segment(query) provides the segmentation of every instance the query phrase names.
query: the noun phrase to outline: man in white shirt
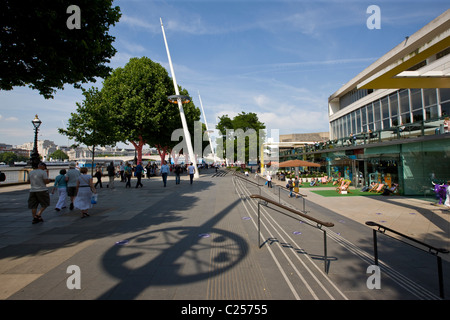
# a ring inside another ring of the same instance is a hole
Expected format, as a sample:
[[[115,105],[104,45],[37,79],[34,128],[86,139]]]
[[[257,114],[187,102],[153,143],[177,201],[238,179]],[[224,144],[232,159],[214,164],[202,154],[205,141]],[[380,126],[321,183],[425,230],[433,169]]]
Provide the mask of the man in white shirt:
[[[81,175],[79,170],[77,168],[76,170],[76,165],[73,161],[69,166],[69,170],[68,170],[66,175],[67,187],[67,193],[71,200],[70,206],[70,210],[74,210],[74,205],[73,203],[76,196],[76,187],[79,176]]]
[[[189,165],[188,170],[190,177],[190,184],[194,183],[193,182],[193,180],[195,172],[195,166],[194,168],[193,163],[190,163],[190,167]]]
[[[50,181],[48,178],[48,171],[45,163],[41,162],[38,166],[38,168],[31,171],[29,175],[30,185],[30,191],[28,201],[28,208],[32,210],[32,214],[33,218],[32,223],[35,224],[43,221],[41,215],[46,208],[50,205],[50,198],[47,185]],[[39,204],[41,207],[38,213],[38,209]]]

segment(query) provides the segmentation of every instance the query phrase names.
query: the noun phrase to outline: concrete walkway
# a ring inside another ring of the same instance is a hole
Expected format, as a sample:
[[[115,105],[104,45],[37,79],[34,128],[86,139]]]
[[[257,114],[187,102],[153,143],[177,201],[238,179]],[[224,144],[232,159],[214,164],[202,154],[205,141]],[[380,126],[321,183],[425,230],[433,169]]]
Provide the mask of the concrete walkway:
[[[364,250],[371,250],[371,232],[365,221],[375,221],[438,247],[449,248],[449,211],[426,201],[397,196],[385,197],[323,197],[306,188],[301,190],[307,197],[306,208],[311,214],[325,221],[331,220],[336,226],[328,233],[334,242],[329,243],[330,274],[323,273],[324,260],[318,256],[323,252],[322,235],[301,229],[289,219],[281,217],[274,220],[278,228],[289,231],[264,230],[263,246],[257,244],[255,202],[247,197],[260,189],[236,182],[227,171],[204,171],[190,186],[188,176],[183,174],[180,186],[175,184],[174,177],[170,175],[166,189],[160,177],[143,180],[144,188],[125,189],[125,184],[116,180],[114,190],[104,188],[99,191],[99,202],[90,211],[91,217],[81,219],[78,210],[57,212],[53,209],[57,199],[52,197],[51,206],[43,213],[44,223],[31,225],[31,213],[27,206],[29,185],[7,186],[0,189],[0,299],[80,299],[84,300],[103,299],[209,300],[244,299],[266,300],[327,299],[418,299],[396,283],[386,280],[383,291],[369,290],[366,286],[366,269],[371,260],[361,260]],[[81,269],[81,288],[69,289],[70,284],[71,265]],[[349,241],[344,249],[340,244],[350,240],[364,249],[359,256],[348,252]],[[300,199],[289,199],[284,192],[282,198],[283,203],[299,209],[303,206]],[[286,238],[285,233],[304,235],[308,241],[297,244],[295,239]],[[261,187],[262,194],[276,198],[275,190]],[[422,265],[409,271],[411,276],[420,275],[424,272]],[[409,257],[414,253],[402,248],[402,253]],[[432,291],[436,289],[434,282],[426,286]],[[446,279],[450,273],[447,264],[444,271]],[[435,273],[435,264],[428,268]],[[450,293],[446,280],[446,292]]]

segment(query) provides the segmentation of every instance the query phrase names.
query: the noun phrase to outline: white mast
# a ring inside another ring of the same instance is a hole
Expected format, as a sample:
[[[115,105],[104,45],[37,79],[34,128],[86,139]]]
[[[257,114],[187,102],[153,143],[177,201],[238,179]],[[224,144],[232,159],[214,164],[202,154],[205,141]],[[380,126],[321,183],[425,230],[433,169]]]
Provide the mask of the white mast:
[[[198,178],[199,176],[196,157],[195,156],[193,150],[190,134],[188,130],[187,124],[184,112],[182,105],[181,97],[178,97],[177,100],[184,133],[184,137],[188,150],[189,157],[195,168],[195,173],[193,177]],[[172,63],[169,50],[168,44],[166,38],[162,20],[160,17],[161,26],[165,44],[169,62],[171,72],[174,86],[176,95],[178,96],[180,95]]]
[[[213,146],[211,140],[210,132],[208,126],[205,113],[204,111],[202,102],[201,97],[199,92],[198,92],[200,104],[201,108],[205,123],[206,129],[207,134],[208,132],[208,137],[210,145],[214,160],[214,163],[216,163],[216,157]]]

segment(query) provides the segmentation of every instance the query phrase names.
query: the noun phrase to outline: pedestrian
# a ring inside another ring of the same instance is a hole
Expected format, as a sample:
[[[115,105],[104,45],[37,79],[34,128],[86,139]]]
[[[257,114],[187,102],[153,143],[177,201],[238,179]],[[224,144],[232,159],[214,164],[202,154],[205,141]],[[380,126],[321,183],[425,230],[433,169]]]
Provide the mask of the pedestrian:
[[[102,188],[102,172],[100,167],[99,166],[96,170],[96,172],[94,176],[95,178],[96,176],[97,180],[94,187],[97,188],[97,185],[100,185],[100,188]]]
[[[65,176],[67,172],[65,169],[61,169],[59,174],[55,179],[54,186],[52,192],[53,195],[57,190],[58,192],[58,201],[55,207],[55,210],[59,212],[62,209],[66,208],[67,188],[67,183],[65,177]]]
[[[132,173],[132,169],[128,162],[126,162],[124,168],[124,177],[126,180],[126,184],[125,186],[126,188],[129,187],[131,188],[131,181]]]
[[[115,170],[115,168],[113,162],[111,161],[109,165],[108,164],[107,169],[109,180],[109,185],[108,183],[107,188],[114,189]]]
[[[124,174],[124,166],[123,162],[120,162],[119,168],[120,176],[121,179],[120,182],[124,182],[125,181]]]
[[[290,199],[293,195],[293,182],[291,178],[289,178],[288,183],[287,182],[290,193],[289,191],[289,195]]]
[[[162,165],[161,166],[160,170],[162,177],[164,185],[164,187],[166,187],[167,179],[167,177],[169,173],[170,169],[168,165],[167,166],[167,161],[164,161]]]
[[[298,192],[299,194],[299,182],[298,177],[295,177],[293,184],[293,190],[296,194],[297,192],[296,196],[297,198],[299,197]]]
[[[150,179],[151,173],[151,164],[149,161],[145,167],[146,171],[147,179]]]
[[[189,165],[188,170],[190,177],[190,184],[194,183],[193,182],[193,180],[195,172],[195,166],[194,168],[193,163],[190,163],[190,167]]]
[[[93,184],[93,180],[92,175],[88,174],[88,170],[85,166],[79,170],[81,174],[77,181],[77,195],[74,202],[74,205],[76,208],[81,210],[81,218],[89,217],[88,209],[92,208],[92,201],[91,203],[92,194],[97,192],[96,191]]]
[[[135,174],[137,178],[137,182],[136,187],[137,189],[139,186],[143,187],[142,183],[141,182],[142,174],[144,169],[141,163],[142,162],[139,162],[135,169]]]
[[[272,178],[270,174],[267,174],[267,184],[268,188],[272,188]]]
[[[76,165],[73,161],[69,166],[69,169],[66,174],[67,189],[67,193],[70,198],[71,203],[70,204],[70,210],[74,210],[74,200],[76,196],[76,192],[77,188],[76,187],[78,179],[80,175],[80,171],[76,169]]]
[[[177,164],[175,167],[175,171],[174,169],[175,174],[175,178],[176,184],[180,184],[180,175],[182,170],[180,166],[180,165]]]
[[[444,203],[445,206],[450,207],[450,180],[447,181],[446,194],[446,199]]]
[[[42,214],[45,209],[50,205],[50,196],[48,191],[48,187],[46,186],[50,181],[48,178],[48,171],[44,162],[39,163],[37,170],[35,169],[29,173],[30,187],[30,191],[28,201],[28,208],[31,209],[33,218],[32,225],[43,221]],[[41,208],[37,210],[40,204]]]

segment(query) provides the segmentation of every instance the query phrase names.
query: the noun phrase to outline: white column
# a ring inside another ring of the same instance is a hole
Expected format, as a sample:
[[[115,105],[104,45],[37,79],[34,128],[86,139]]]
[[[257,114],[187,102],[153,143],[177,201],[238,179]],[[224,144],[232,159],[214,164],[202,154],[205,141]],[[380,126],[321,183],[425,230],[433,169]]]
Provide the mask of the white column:
[[[190,162],[192,162],[195,168],[195,172],[194,177],[197,178],[199,177],[197,162],[196,158],[194,154],[190,134],[188,130],[187,124],[182,104],[181,98],[177,99],[184,133],[184,136],[188,150]],[[162,19],[160,17],[161,26],[167,53],[171,72],[176,95],[180,95],[172,63],[170,55],[169,49],[164,30]]]

